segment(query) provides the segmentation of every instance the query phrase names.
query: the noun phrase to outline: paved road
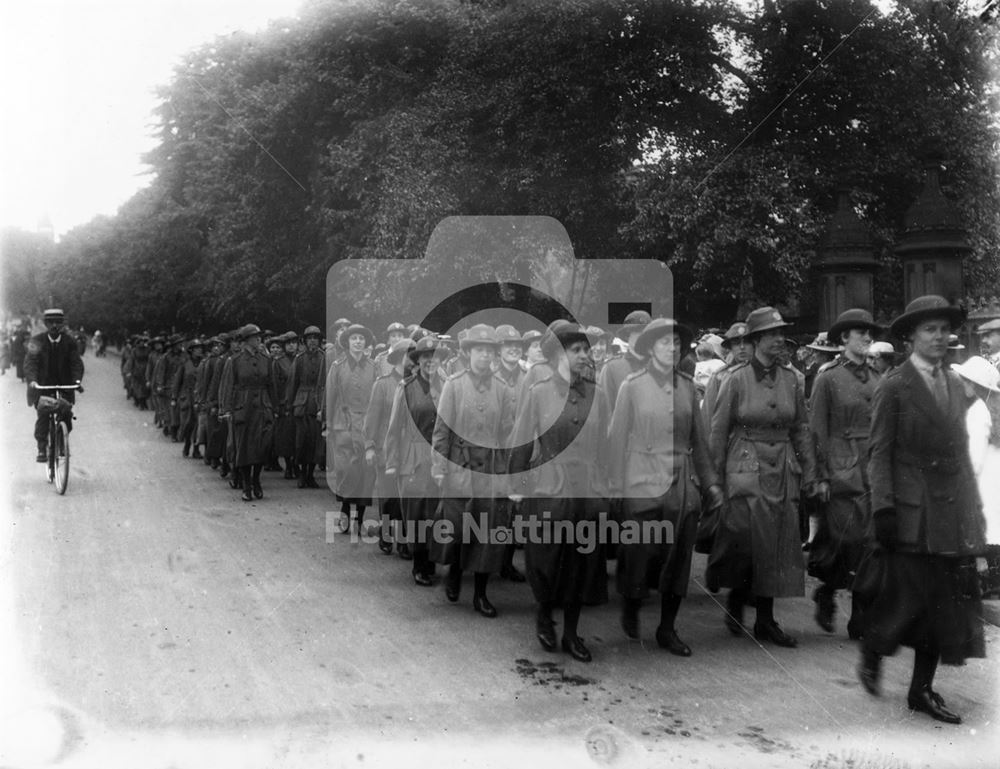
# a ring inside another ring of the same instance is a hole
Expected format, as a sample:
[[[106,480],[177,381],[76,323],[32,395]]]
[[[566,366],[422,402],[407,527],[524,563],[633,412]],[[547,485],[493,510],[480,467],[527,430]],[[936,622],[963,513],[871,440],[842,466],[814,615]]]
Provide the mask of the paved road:
[[[826,635],[815,626],[807,598],[778,601],[778,620],[801,639],[799,650],[783,650],[728,636],[713,597],[700,588],[702,560],[680,618],[680,631],[696,652],[690,660],[671,657],[652,642],[655,610],[644,610],[643,643],[626,641],[618,627],[618,602],[585,612],[580,628],[597,659],[588,666],[541,650],[533,639],[533,610],[527,586],[499,583],[491,590],[501,618],[489,621],[473,613],[467,583],[461,604],[447,604],[440,588],[415,587],[403,562],[381,555],[373,545],[326,539],[326,510],[333,509],[329,491],[298,490],[275,474],[265,474],[265,499],[247,505],[200,461],[187,459],[123,398],[115,359],[86,357],[88,389],[78,405],[71,479],[66,497],[56,495],[33,460],[30,412],[10,371],[0,382],[8,502],[0,519],[5,573],[0,607],[15,618],[2,624],[4,697],[0,727],[0,766],[141,766],[145,767],[399,765],[537,766],[543,761],[572,766],[761,766],[996,767],[998,751],[998,629],[987,626],[989,659],[940,670],[937,687],[966,721],[956,728],[910,714],[904,703],[911,653],[887,661],[884,698],[865,696],[854,676],[857,650],[844,634]]]

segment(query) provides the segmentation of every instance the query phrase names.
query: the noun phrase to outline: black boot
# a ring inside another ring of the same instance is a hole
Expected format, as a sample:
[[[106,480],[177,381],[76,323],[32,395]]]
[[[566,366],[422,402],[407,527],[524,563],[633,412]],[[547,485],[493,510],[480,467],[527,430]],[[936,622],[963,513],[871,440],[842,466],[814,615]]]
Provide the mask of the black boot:
[[[735,636],[739,636],[744,634],[745,630],[743,623],[744,611],[744,607],[746,600],[746,595],[744,591],[738,588],[734,588],[730,590],[727,600],[726,613],[724,620],[727,629]]]
[[[496,618],[497,612],[486,596],[486,588],[489,574],[476,572],[474,576],[474,590],[473,607],[475,611],[488,618]]]
[[[202,453],[200,448],[200,444],[195,443],[191,456],[195,459],[202,459],[205,457]]]
[[[593,659],[590,651],[579,636],[577,631],[581,608],[581,604],[569,604],[564,607],[564,631],[560,647],[579,662],[589,662]]]
[[[860,640],[863,636],[863,623],[864,621],[862,603],[852,593],[852,603],[851,614],[847,626],[848,635],[851,640]]]
[[[458,564],[452,564],[449,568],[445,581],[445,593],[449,602],[457,602],[459,598],[461,587],[462,571]]]
[[[525,582],[525,577],[513,564],[513,559],[516,548],[515,545],[511,544],[505,547],[503,564],[500,573],[501,578],[516,583],[521,583]]]
[[[633,599],[625,598],[623,606],[623,612],[621,618],[621,626],[626,636],[633,640],[639,640],[639,610],[641,606],[641,599]]]
[[[938,664],[938,655],[933,653],[915,651],[914,666],[907,701],[909,709],[928,714],[936,720],[952,724],[960,724],[962,718],[947,708],[944,700],[932,687],[933,680]]]
[[[253,497],[252,490],[252,480],[249,466],[248,467],[240,468],[236,475],[239,477],[242,482],[242,489],[243,489],[241,497],[244,501],[252,501]]]
[[[875,652],[862,645],[861,659],[858,669],[858,673],[859,679],[867,692],[873,696],[880,696],[881,657]]]
[[[252,493],[255,499],[260,499],[263,497],[263,493],[260,478],[262,468],[262,464],[256,464],[252,466]]]
[[[551,652],[556,650],[557,642],[552,615],[552,605],[549,603],[543,603],[539,605],[536,617],[536,636],[544,650]]]
[[[835,597],[835,591],[824,584],[816,589],[813,596],[813,600],[816,605],[814,617],[819,627],[828,633],[832,633],[834,630],[833,618],[836,610]]]
[[[659,646],[678,656],[689,657],[692,653],[690,647],[679,638],[675,629],[676,618],[682,598],[678,595],[668,594],[661,597],[661,617],[660,624],[656,631],[656,641]]]
[[[783,631],[773,617],[773,597],[766,597],[756,596],[756,603],[757,618],[754,627],[754,637],[758,640],[766,640],[784,648],[796,648],[797,640]]]
[[[191,443],[189,438],[185,438],[182,453],[182,457],[189,457],[190,455]]]

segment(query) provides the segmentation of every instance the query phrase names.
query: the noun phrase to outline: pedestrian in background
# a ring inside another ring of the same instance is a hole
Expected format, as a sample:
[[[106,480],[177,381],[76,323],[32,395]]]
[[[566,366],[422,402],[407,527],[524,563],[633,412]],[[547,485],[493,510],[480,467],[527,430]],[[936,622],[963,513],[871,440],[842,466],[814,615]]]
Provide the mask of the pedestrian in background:
[[[317,326],[307,326],[301,335],[307,348],[294,359],[287,385],[285,401],[289,406],[295,423],[295,462],[298,468],[298,488],[319,488],[314,475],[320,454],[322,401],[327,362],[324,352],[320,348],[322,333]]]

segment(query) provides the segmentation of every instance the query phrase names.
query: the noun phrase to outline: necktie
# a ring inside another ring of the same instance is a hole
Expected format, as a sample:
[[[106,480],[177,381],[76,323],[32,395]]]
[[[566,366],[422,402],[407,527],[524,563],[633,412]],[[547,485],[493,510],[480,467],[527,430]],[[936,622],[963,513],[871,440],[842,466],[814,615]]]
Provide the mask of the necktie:
[[[935,366],[932,371],[932,377],[934,384],[934,395],[940,409],[946,412],[948,409],[948,395],[947,386],[945,380],[945,376],[940,366]]]

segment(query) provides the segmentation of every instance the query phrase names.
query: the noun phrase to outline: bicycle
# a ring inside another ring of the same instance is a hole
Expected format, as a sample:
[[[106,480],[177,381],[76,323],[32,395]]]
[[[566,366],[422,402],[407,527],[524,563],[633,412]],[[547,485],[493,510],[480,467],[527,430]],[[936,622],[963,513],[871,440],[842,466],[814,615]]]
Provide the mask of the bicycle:
[[[36,391],[54,391],[55,396],[40,395],[35,409],[48,416],[49,422],[46,461],[47,478],[49,483],[54,483],[56,491],[61,495],[65,493],[68,484],[70,455],[68,420],[73,418],[72,413],[73,404],[61,395],[62,391],[76,391],[83,392],[82,386],[78,383],[71,385],[55,385],[51,386],[35,385]]]

